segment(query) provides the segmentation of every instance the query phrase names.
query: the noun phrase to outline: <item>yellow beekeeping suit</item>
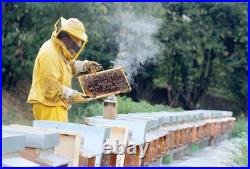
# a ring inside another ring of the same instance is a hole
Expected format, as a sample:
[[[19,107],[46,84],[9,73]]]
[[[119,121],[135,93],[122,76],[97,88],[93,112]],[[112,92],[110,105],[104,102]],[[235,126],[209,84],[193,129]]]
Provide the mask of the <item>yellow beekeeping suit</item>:
[[[84,26],[78,19],[72,18],[67,20],[61,17],[54,26],[55,28],[51,38],[42,45],[40,49],[36,58],[33,71],[32,84],[28,98],[28,103],[32,104],[33,115],[36,120],[66,121],[68,121],[68,111],[69,105],[63,96],[63,86],[71,88],[71,81],[73,74],[72,67],[71,63],[78,57],[80,53],[84,48],[87,42],[87,37]],[[57,37],[63,32],[68,33],[74,40],[79,39],[81,47],[73,48],[78,51],[71,52],[66,45],[61,42]]]

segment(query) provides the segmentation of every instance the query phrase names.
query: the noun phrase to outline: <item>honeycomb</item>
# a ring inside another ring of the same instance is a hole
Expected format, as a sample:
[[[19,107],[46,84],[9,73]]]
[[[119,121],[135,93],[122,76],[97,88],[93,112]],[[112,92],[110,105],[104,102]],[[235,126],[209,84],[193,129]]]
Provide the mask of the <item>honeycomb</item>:
[[[99,72],[91,74],[83,75],[79,76],[78,79],[84,93],[88,96],[94,98],[99,97],[97,98],[104,97],[105,97],[116,94],[129,92],[131,89],[129,84],[125,75],[122,67],[118,67],[120,68],[117,68],[106,70]]]

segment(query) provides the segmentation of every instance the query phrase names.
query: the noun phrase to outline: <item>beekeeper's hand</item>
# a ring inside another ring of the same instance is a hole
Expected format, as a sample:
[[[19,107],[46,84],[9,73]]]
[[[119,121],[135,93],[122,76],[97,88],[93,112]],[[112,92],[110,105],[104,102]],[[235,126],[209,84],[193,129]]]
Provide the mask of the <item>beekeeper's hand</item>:
[[[72,95],[69,99],[72,103],[72,104],[81,103],[85,103],[89,101],[89,97],[84,94],[80,92],[76,92],[76,93]]]
[[[93,73],[98,72],[102,70],[103,70],[103,69],[102,65],[97,63],[97,62],[86,60],[82,61],[79,60],[75,61],[73,65],[75,74],[84,73],[82,72]]]
[[[90,61],[88,62],[86,67],[88,72],[91,73],[95,73],[103,70],[103,69],[102,65],[97,63],[98,62]]]
[[[65,86],[63,86],[63,97],[68,103],[70,105],[77,103],[84,103],[89,101],[88,99],[89,97],[84,94],[73,89]]]

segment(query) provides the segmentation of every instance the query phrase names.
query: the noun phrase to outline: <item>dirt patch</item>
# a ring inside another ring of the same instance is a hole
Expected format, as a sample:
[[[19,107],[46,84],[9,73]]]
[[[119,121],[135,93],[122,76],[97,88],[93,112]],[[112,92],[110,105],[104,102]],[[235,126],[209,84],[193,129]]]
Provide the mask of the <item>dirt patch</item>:
[[[31,107],[27,102],[27,98],[29,90],[27,86],[28,85],[23,84],[24,86],[21,85],[20,88],[19,88],[15,90],[14,89],[7,91],[8,90],[2,88],[2,122],[4,125],[13,124],[18,124],[31,125],[33,118]]]

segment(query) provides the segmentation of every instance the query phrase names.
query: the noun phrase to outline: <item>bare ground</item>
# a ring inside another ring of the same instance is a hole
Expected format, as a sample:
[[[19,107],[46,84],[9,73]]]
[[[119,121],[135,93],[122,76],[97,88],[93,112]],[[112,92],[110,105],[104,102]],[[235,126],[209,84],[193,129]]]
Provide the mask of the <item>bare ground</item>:
[[[174,161],[168,165],[164,165],[164,166],[173,167],[228,167],[232,157],[232,151],[237,151],[235,147],[235,141],[236,143],[240,140],[238,139],[232,139],[230,140],[226,140],[220,143],[219,145],[215,146],[210,146],[200,150],[194,153],[193,152],[191,156],[187,156],[179,160]]]

